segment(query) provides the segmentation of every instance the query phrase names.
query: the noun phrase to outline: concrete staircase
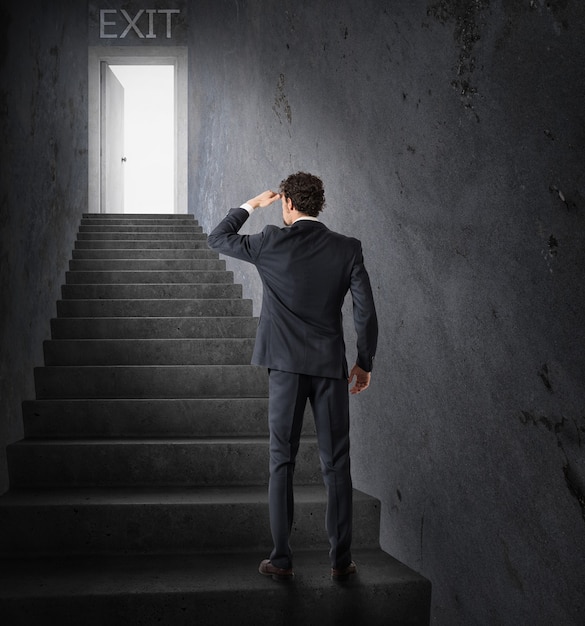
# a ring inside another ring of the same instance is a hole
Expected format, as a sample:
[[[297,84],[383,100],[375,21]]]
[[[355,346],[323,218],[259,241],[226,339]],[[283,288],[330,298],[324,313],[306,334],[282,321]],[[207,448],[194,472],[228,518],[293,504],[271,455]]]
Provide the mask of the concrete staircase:
[[[23,402],[25,438],[7,448],[11,490],[0,498],[0,624],[23,624],[302,624],[429,624],[430,583],[378,549],[379,503],[356,490],[354,552],[360,573],[343,585],[330,581],[324,525],[325,501],[310,414],[307,419],[296,472],[296,522],[292,539],[297,576],[292,584],[276,583],[257,574],[258,562],[269,554],[271,544],[267,508],[267,376],[264,370],[249,365],[257,322],[252,316],[252,306],[216,254],[207,248],[206,237],[192,216],[85,214],[52,324],[52,339],[44,344],[45,366],[35,369],[36,400]]]

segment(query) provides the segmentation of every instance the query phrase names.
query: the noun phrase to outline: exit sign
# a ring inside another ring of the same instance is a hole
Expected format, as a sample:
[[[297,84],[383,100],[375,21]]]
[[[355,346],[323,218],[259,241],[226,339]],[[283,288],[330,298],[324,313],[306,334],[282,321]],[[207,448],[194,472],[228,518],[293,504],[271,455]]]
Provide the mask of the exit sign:
[[[100,39],[124,39],[132,30],[140,39],[157,39],[156,33],[166,29],[166,39],[172,39],[173,16],[181,13],[180,9],[140,9],[133,17],[125,9],[100,9]]]

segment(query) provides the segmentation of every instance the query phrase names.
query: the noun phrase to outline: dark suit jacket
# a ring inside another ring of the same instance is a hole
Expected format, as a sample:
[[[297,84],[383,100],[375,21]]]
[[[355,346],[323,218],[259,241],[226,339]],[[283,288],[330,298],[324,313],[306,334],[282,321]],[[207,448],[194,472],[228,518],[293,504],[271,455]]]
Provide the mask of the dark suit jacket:
[[[346,293],[351,290],[354,321],[357,336],[357,364],[366,371],[371,371],[377,342],[378,327],[370,280],[364,265],[361,244],[358,240],[331,231],[321,222],[310,220],[300,220],[288,227],[266,226],[261,233],[250,235],[239,235],[238,231],[250,215],[244,208],[232,209],[208,237],[208,246],[224,254],[256,265],[263,284],[263,300],[252,363],[272,369],[323,377],[346,378],[348,374],[344,343],[341,311]]]

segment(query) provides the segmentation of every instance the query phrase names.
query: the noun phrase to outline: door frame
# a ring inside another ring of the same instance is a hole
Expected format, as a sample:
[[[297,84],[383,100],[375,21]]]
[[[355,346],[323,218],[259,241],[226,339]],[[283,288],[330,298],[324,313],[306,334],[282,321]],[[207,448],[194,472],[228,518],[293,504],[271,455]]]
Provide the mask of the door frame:
[[[105,212],[101,197],[101,153],[102,135],[101,112],[101,62],[116,65],[173,65],[175,69],[174,89],[175,117],[175,148],[174,213],[184,214],[188,213],[187,200],[188,168],[188,108],[187,104],[188,86],[188,60],[187,47],[139,47],[127,46],[121,47],[112,46],[108,47],[89,47],[88,88],[88,213],[101,213]]]

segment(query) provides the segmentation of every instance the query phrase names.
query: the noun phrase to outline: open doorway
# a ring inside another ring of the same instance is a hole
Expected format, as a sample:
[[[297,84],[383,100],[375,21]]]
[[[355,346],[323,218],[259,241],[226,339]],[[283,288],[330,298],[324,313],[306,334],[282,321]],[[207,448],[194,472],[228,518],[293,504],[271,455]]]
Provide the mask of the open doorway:
[[[123,213],[174,213],[174,169],[175,165],[174,136],[174,65],[109,65],[112,71],[120,83],[124,91],[123,137],[124,141],[123,155],[120,155],[123,175]]]
[[[187,213],[187,57],[185,48],[89,48],[89,212],[114,213]]]

